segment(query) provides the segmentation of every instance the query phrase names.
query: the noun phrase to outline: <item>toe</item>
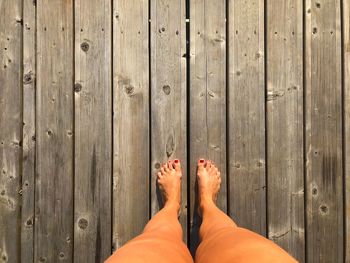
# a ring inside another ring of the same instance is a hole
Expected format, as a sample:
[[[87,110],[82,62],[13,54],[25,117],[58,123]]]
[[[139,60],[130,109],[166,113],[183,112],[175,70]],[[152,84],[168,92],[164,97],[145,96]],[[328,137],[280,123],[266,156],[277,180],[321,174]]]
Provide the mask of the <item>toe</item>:
[[[181,167],[180,162],[178,159],[175,159],[174,162],[175,170],[177,171],[181,171]]]
[[[207,170],[210,170],[212,165],[212,161],[211,160],[207,160],[206,162],[206,166],[205,166]]]
[[[173,162],[172,160],[168,160],[167,165],[167,166],[170,170],[174,169]]]
[[[165,170],[164,166],[160,168],[161,174],[164,175],[165,174]]]
[[[164,172],[166,173],[170,171],[169,170],[167,163],[164,163],[162,167]]]
[[[199,159],[197,166],[198,164],[198,172],[200,172],[204,170],[205,160],[203,159]]]
[[[161,172],[158,172],[157,175],[158,178],[162,178],[163,177]]]

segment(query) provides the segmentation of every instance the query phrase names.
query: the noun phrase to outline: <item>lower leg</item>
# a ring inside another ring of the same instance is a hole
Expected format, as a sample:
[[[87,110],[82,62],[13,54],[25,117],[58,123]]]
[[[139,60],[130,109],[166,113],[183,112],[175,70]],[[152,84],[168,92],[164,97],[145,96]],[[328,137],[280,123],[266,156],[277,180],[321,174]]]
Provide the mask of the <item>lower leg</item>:
[[[116,251],[106,262],[111,263],[117,262],[120,263],[158,262],[173,263],[191,263],[193,261],[187,247],[182,240],[182,231],[181,226],[178,220],[178,213],[180,206],[181,171],[179,161],[175,159],[175,163],[170,161],[162,167],[158,175],[157,181],[163,197],[165,205],[149,222],[146,226],[142,234],[138,236]]]
[[[269,240],[257,234],[245,229],[239,227],[224,213],[216,207],[215,203],[217,194],[219,190],[221,181],[220,177],[220,173],[216,167],[209,160],[204,166],[204,160],[201,160],[198,165],[198,169],[197,180],[198,178],[200,208],[203,220],[200,230],[200,234],[201,242],[196,253],[196,262],[202,263],[207,262],[222,262],[220,263],[230,262],[296,262],[289,254]]]
[[[168,234],[170,230],[171,231],[173,237],[177,237],[181,242],[182,240],[182,229],[178,219],[179,204],[173,203],[167,203],[148,223],[145,227],[143,233],[143,234],[148,233],[156,233],[160,234],[163,233]]]

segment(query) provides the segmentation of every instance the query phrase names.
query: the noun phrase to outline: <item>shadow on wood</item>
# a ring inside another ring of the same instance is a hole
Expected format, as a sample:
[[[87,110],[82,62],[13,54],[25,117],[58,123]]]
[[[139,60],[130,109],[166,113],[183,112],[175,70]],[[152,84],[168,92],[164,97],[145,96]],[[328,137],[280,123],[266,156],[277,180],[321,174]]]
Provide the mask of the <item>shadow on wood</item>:
[[[199,204],[198,197],[198,182],[196,178],[195,185],[195,190],[194,188],[195,193],[195,197],[193,217],[191,220],[190,237],[190,251],[192,256],[195,257],[195,254],[200,242],[199,231],[200,226],[202,222],[202,218],[199,216],[198,211]],[[196,170],[197,175],[197,171],[198,167]]]

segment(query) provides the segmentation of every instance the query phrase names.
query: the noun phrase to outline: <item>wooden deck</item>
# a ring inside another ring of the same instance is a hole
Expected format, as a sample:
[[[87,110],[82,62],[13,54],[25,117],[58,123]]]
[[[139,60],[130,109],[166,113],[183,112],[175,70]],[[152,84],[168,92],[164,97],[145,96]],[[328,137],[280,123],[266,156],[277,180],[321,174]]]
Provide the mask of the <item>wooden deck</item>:
[[[195,184],[196,162],[199,157],[212,159],[220,168],[223,179],[218,205],[240,225],[266,236],[287,250],[301,262],[350,262],[350,0],[250,0],[149,0],[38,0],[0,0],[0,262],[101,262],[130,239],[140,233],[147,222],[160,208],[154,174],[167,159],[180,158],[184,172],[180,221],[184,230],[184,239],[193,253],[197,247],[200,219],[196,213]]]

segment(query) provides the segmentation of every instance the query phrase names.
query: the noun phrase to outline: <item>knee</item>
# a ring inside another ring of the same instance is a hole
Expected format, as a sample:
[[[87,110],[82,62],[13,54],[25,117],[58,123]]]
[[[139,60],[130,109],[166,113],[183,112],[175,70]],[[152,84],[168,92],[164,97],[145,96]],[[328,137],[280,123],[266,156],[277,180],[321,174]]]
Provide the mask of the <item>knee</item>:
[[[176,239],[181,239],[182,241],[182,229],[180,225],[176,225],[165,224],[163,225],[150,226],[145,228],[143,233],[145,234],[149,233],[153,233],[153,234],[162,236],[173,237]]]

